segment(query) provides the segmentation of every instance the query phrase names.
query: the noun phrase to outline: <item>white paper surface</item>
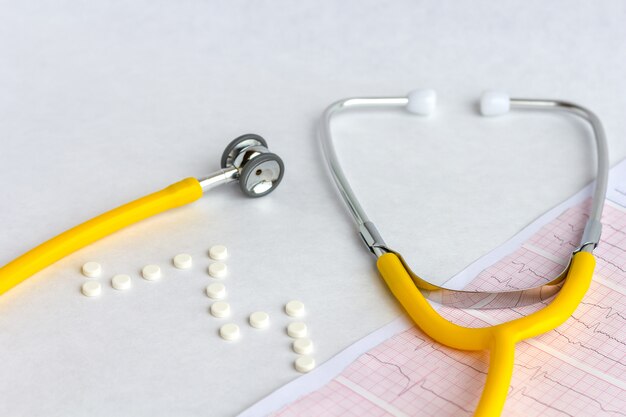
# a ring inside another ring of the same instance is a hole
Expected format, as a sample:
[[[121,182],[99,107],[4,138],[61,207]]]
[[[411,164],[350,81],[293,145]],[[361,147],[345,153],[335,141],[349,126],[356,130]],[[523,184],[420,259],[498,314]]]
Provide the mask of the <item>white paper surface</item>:
[[[326,105],[343,96],[402,94],[415,87],[431,87],[439,91],[439,108],[434,117],[420,120],[401,112],[342,115],[333,125],[342,162],[366,209],[385,237],[423,276],[440,283],[506,240],[542,213],[583,187],[593,176],[592,147],[585,125],[557,115],[518,114],[492,120],[476,117],[475,99],[485,88],[502,88],[514,95],[564,98],[585,104],[601,116],[608,134],[613,162],[626,156],[624,107],[626,81],[625,8],[622,2],[587,3],[508,1],[459,4],[435,2],[219,2],[49,3],[36,1],[0,3],[0,264],[86,219],[185,177],[200,176],[217,169],[223,146],[242,132],[262,133],[287,164],[284,182],[274,195],[258,200],[246,200],[235,187],[215,191],[197,203],[154,218],[82,250],[3,295],[0,301],[0,415],[20,416],[147,415],[233,415],[299,375],[293,370],[282,305],[295,297],[305,302],[319,363],[401,314],[377,275],[327,175],[316,140],[314,123]],[[208,316],[206,250],[217,242],[231,248],[227,286],[235,320],[244,334],[238,344],[223,343],[216,334],[220,322]],[[97,301],[80,296],[81,264],[96,259],[104,265],[103,285],[114,272],[132,273],[134,290],[121,294],[107,287]],[[272,327],[262,334],[246,327],[246,315],[261,308],[272,315]],[[168,262],[178,252],[191,252],[197,263],[192,271],[178,273]],[[164,269],[164,279],[153,284],[137,277],[146,263],[159,263]]]

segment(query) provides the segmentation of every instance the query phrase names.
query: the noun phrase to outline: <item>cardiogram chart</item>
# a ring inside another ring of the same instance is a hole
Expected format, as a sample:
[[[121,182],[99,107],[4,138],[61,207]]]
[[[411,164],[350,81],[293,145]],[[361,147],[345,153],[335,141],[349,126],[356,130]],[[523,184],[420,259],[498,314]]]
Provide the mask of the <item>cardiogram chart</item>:
[[[601,242],[595,252],[597,264],[592,285],[582,303],[570,319],[554,331],[517,345],[514,372],[503,416],[626,416],[626,206],[607,200],[603,215],[603,232]],[[478,402],[486,376],[488,353],[461,352],[436,344],[414,326],[388,339],[360,356],[326,385],[298,399],[272,414],[279,417],[302,416],[471,416]],[[566,266],[571,253],[576,247],[582,235],[590,203],[589,199],[570,207],[545,225],[515,251],[483,270],[465,289],[472,290],[509,290],[530,287],[553,280]],[[457,323],[474,327],[494,324],[527,314],[541,307],[536,305],[506,310],[461,310],[442,307],[439,311]]]

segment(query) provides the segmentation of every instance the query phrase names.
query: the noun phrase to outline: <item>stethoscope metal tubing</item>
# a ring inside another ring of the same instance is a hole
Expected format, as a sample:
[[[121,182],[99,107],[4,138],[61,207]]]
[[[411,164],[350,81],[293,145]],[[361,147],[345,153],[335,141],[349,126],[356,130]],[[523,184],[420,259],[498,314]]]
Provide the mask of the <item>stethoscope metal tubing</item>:
[[[375,242],[382,245],[368,245],[377,257],[386,252],[378,248],[385,245],[375,226],[370,220],[351,187],[349,182],[342,169],[333,144],[331,130],[331,120],[334,115],[343,111],[356,108],[376,108],[405,107],[408,102],[408,97],[356,97],[340,100],[330,105],[323,114],[320,132],[322,147],[333,179],[357,226],[364,239],[368,243],[367,234],[375,231],[381,241]],[[580,117],[588,122],[591,126],[595,137],[597,158],[597,174],[589,220],[579,246],[580,250],[591,252],[597,246],[601,229],[601,218],[608,182],[609,163],[607,142],[603,127],[599,119],[592,111],[573,103],[557,100],[510,98],[512,109],[553,110],[565,111]],[[365,223],[369,226],[364,228]]]
[[[608,154],[608,146],[605,133],[601,122],[598,116],[590,110],[574,103],[557,100],[527,99],[520,98],[511,98],[511,108],[521,109],[542,110],[559,110],[568,112],[585,120],[589,123],[593,131],[596,145],[597,163],[597,171],[592,200],[592,206],[589,212],[589,218],[584,231],[579,247],[581,251],[592,252],[599,242],[602,228],[601,222],[601,218],[608,186],[609,159]]]
[[[382,108],[405,107],[409,102],[408,97],[355,97],[337,101],[326,108],[320,121],[320,138],[324,154],[332,177],[358,229],[359,234],[370,251],[378,258],[387,253],[398,253],[388,247],[374,223],[370,220],[355,194],[341,166],[332,140],[331,123],[333,116],[345,110],[365,108]],[[580,244],[576,251],[593,252],[599,241],[602,227],[601,218],[608,181],[609,160],[606,137],[600,120],[593,112],[577,104],[556,100],[512,98],[509,105],[513,109],[546,110],[561,110],[582,118],[591,125],[596,143],[597,163],[597,173],[590,213]],[[546,285],[515,291],[508,291],[495,293],[451,290],[428,283],[411,272],[409,267],[402,261],[422,292],[427,298],[445,304],[463,308],[499,308],[523,305],[547,299],[558,291],[567,272],[567,268],[557,277]],[[475,297],[482,293],[481,300]]]

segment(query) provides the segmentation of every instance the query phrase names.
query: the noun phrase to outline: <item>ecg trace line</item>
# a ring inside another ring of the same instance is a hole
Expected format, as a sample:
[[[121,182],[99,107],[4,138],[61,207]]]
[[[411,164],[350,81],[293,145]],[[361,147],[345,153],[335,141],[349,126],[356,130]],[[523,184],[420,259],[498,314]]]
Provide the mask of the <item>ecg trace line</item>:
[[[574,248],[576,248],[578,245],[569,240],[562,238],[555,233],[552,236],[560,242],[559,246],[562,247],[565,245],[568,245]]]
[[[552,330],[555,332],[565,339],[566,339],[568,343],[573,345],[577,345],[584,349],[591,351],[608,360],[626,367],[626,363],[621,362],[621,360],[610,357],[602,353],[598,350],[596,348],[590,347],[586,345],[579,341],[573,341],[566,335],[561,331],[557,329]]]
[[[609,223],[605,224],[602,225],[605,226],[611,229],[615,232],[621,234],[626,235],[626,231],[624,231],[615,227]]]
[[[582,301],[581,304],[587,305],[604,310],[608,310],[608,313],[604,317],[608,319],[614,317],[612,316],[617,316],[624,320],[626,320],[626,316],[623,315],[618,311],[612,307],[599,305],[599,304],[588,302]]]
[[[622,248],[611,243],[607,241],[602,241],[602,244],[604,244],[616,249],[623,252],[626,252],[626,249]]]
[[[599,330],[599,326],[603,324],[604,323],[598,322],[590,325],[578,318],[573,315],[572,314],[572,319],[585,327],[595,333],[601,334],[607,337],[607,338],[625,346],[626,346],[626,342],[623,341],[602,330]]]
[[[400,397],[414,388],[418,387],[455,406],[464,411],[470,413],[470,410],[438,393],[433,389],[426,386],[428,380],[427,376],[422,377],[414,382],[411,378],[403,369],[400,365],[380,359],[375,355],[369,352],[364,354],[385,366],[389,366],[399,373],[405,381],[405,386],[401,392],[395,396]],[[605,407],[602,403],[595,398],[569,385],[565,384],[550,376],[549,372],[543,369],[542,365],[536,366],[528,366],[517,362],[514,366],[524,368],[534,372],[529,376],[528,381],[533,381],[542,378],[546,379],[563,388],[588,399],[597,405],[602,411],[620,415],[626,416],[623,412]],[[486,372],[461,361],[438,346],[416,335],[413,336],[417,339],[419,345],[414,348],[414,351],[420,350],[425,347],[430,347],[433,351],[437,351],[458,364],[463,365],[478,373],[485,375]],[[574,415],[553,406],[532,395],[527,392],[530,387],[526,384],[522,384],[521,388],[510,387],[509,392],[509,397],[513,397],[517,394],[521,395],[546,407],[566,415],[574,417]],[[430,372],[434,373],[438,368]]]
[[[410,389],[411,384],[412,380],[403,370],[400,366],[391,362],[385,361],[368,352],[364,354],[382,364],[390,366],[395,368],[401,375],[406,381],[405,387],[401,391],[397,396],[401,396]]]
[[[596,253],[595,256],[599,259],[614,267],[622,272],[626,273],[626,269],[607,259],[600,255]]]
[[[438,393],[433,389],[428,387],[425,385],[429,377],[424,376],[411,384],[413,381],[403,370],[401,366],[390,362],[384,361],[369,352],[364,354],[385,366],[390,366],[396,370],[407,382],[406,386],[400,393],[396,394],[396,398],[403,396],[407,392],[409,392],[412,388],[417,387],[429,392],[439,398],[447,402],[468,413],[472,410],[467,409],[460,404]],[[430,372],[433,373],[439,369],[436,368]],[[458,363],[463,364],[463,363],[455,359]]]
[[[547,379],[552,382],[581,396],[585,397],[598,404],[599,408],[606,412],[610,412],[626,416],[626,413],[624,413],[619,410],[612,410],[605,408],[603,404],[595,398],[585,393],[563,383],[556,379],[551,377],[548,372],[542,369],[542,366],[534,366],[532,367],[521,364],[516,363],[515,366],[525,368],[525,369],[534,371],[533,375],[530,378],[531,381],[537,379],[541,377]],[[522,387],[520,390],[524,389],[526,387]]]

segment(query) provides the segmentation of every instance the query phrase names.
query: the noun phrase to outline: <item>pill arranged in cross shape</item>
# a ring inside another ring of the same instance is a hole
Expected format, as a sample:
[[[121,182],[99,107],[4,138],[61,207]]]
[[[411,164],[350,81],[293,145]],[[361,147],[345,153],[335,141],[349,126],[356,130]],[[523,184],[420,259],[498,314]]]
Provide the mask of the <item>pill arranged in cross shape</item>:
[[[173,259],[174,266],[179,269],[188,269],[192,267],[193,261],[191,255],[185,253],[181,253],[181,254],[176,255]]]
[[[230,305],[226,302],[222,301],[217,301],[211,305],[210,310],[211,314],[215,317],[220,318],[228,317],[230,315],[231,311]]]
[[[291,322],[287,327],[287,332],[290,337],[295,338],[299,338],[306,337],[308,333],[308,329],[305,323],[301,322]]]
[[[131,287],[131,279],[129,275],[123,274],[119,274],[114,276],[111,280],[111,284],[114,289],[119,290],[125,290]]]
[[[307,355],[313,352],[313,343],[310,338],[303,337],[305,338],[299,338],[295,340],[294,341],[292,345],[293,350],[297,353]]]
[[[208,270],[209,275],[215,278],[223,278],[227,275],[228,269],[227,265],[221,262],[214,262],[209,265]]]
[[[214,259],[215,260],[223,260],[227,258],[228,256],[228,251],[226,247],[222,245],[215,245],[210,248],[209,253],[210,258]]]
[[[315,367],[315,361],[312,357],[308,356],[301,356],[296,359],[294,363],[295,367],[299,372],[304,373],[308,372],[314,369]]]
[[[231,341],[237,340],[240,336],[240,330],[238,326],[236,324],[232,323],[227,323],[222,326],[219,331],[221,337],[226,340]]]
[[[288,302],[285,306],[285,311],[289,316],[294,317],[300,317],[304,315],[305,313],[305,308],[303,303],[297,300],[293,300]]]
[[[214,299],[223,299],[226,295],[226,289],[224,285],[220,283],[212,283],[206,287],[206,292],[208,297]]]
[[[87,281],[82,285],[81,290],[81,291],[85,296],[90,297],[95,297],[100,295],[101,293],[101,285],[99,282],[95,281]]]
[[[161,268],[157,265],[152,264],[145,266],[142,270],[142,275],[144,279],[152,281],[157,280],[161,278]]]
[[[84,275],[88,277],[93,278],[97,277],[101,275],[102,269],[100,264],[96,262],[88,262],[83,265],[81,270],[83,274]]]
[[[249,322],[252,327],[259,329],[267,328],[268,327],[270,322],[268,314],[264,312],[260,311],[252,313],[249,317]]]

